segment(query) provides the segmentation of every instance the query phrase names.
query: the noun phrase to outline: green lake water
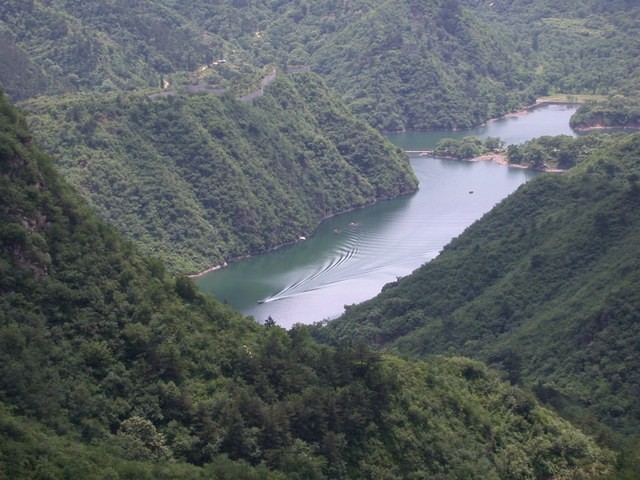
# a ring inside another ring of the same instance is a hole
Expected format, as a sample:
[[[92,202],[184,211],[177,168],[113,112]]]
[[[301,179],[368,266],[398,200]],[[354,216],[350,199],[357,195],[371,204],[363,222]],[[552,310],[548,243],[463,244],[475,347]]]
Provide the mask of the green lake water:
[[[536,174],[531,171],[484,162],[465,162],[413,156],[411,163],[420,181],[419,191],[407,197],[381,202],[369,207],[325,220],[313,235],[305,241],[236,263],[195,280],[203,292],[210,293],[261,322],[270,316],[280,325],[288,328],[296,323],[311,323],[341,315],[345,305],[361,302],[376,295],[385,284],[407,274],[436,256],[447,243],[499,202]],[[507,144],[520,143],[541,135],[574,134],[567,124],[576,107],[563,105],[548,105],[536,109],[527,114],[505,117],[473,130],[450,132],[408,132],[387,135],[390,140],[406,150],[431,150],[440,138],[470,135],[501,137]]]

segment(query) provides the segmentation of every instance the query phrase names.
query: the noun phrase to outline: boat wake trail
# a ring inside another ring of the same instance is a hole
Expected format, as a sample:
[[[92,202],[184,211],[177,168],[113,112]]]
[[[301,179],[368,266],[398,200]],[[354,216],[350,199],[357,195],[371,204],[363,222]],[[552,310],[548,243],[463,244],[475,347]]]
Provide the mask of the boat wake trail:
[[[411,238],[400,239],[396,236],[376,233],[358,229],[352,232],[339,247],[328,253],[328,256],[304,268],[289,273],[287,277],[295,279],[279,291],[258,303],[265,303],[302,295],[343,282],[370,275],[382,270],[386,270],[389,265],[401,263],[411,260],[416,261],[413,256],[407,257],[406,249],[399,247],[400,242],[406,244],[412,242]]]
[[[352,234],[337,248],[329,253],[327,257],[321,258],[316,262],[304,268],[291,272],[288,276],[297,279],[278,292],[258,303],[265,303],[305,294],[339,282],[350,276],[349,272],[357,271],[360,261],[364,256],[361,247],[360,235]]]

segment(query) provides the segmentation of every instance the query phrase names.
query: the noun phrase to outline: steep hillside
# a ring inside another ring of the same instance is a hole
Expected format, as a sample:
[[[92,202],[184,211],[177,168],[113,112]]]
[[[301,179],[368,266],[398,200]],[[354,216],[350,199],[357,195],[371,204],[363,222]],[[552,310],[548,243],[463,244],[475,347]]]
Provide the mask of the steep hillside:
[[[156,0],[126,1],[85,1],[65,0],[61,2],[40,2],[16,0],[6,0],[0,6],[0,37],[5,45],[10,46],[15,61],[0,68],[0,81],[13,100],[28,98],[40,94],[93,90],[100,91],[127,90],[144,87],[161,87],[163,77],[179,71],[194,71],[198,66],[220,58],[224,52],[223,41],[211,32],[207,32]],[[33,72],[37,81],[30,79]]]
[[[369,11],[355,18],[350,24],[327,40],[325,44],[312,55],[313,64],[346,99],[355,111],[376,127],[389,130],[469,127],[506,113],[534,99],[533,91],[527,89],[532,79],[532,72],[526,70],[509,37],[480,20],[455,0],[426,2],[390,1],[379,2]]]
[[[243,5],[198,1],[193,5],[176,6],[181,14],[230,40],[235,39],[246,48],[249,62],[259,66],[269,62],[293,65],[309,65],[340,93],[355,111],[377,128],[391,130],[470,126],[507,112],[521,104],[533,101],[533,91],[527,89],[534,74],[524,68],[524,62],[509,37],[478,18],[457,1],[434,0],[427,2],[361,0],[346,2],[304,0],[257,3],[241,2]]]
[[[50,3],[10,1],[0,6],[0,41],[5,45],[7,62],[0,70],[0,80],[13,99],[25,99],[39,94],[82,91],[113,91],[194,83],[220,87],[233,85],[245,73],[268,64],[309,65],[328,79],[331,86],[344,96],[356,111],[377,128],[390,129],[470,126],[506,112],[534,99],[530,85],[532,76],[507,35],[478,19],[456,0],[436,0],[425,3],[363,0],[338,3],[331,0],[316,2],[230,2],[147,0],[134,2],[69,1]]]
[[[639,352],[640,324],[640,133],[607,141],[574,169],[563,175],[548,174],[528,183],[450,243],[436,259],[395,283],[386,286],[378,297],[361,305],[350,307],[342,318],[318,330],[318,335],[338,342],[367,341],[422,356],[451,352],[481,359],[503,370],[511,382],[533,388],[541,398],[574,417],[596,419],[615,431],[637,435],[640,430],[640,411],[636,396],[640,387],[640,359]]]
[[[359,0],[350,2],[320,1],[192,1],[152,0],[101,2],[97,1],[29,2],[10,0],[0,5],[0,41],[4,63],[0,68],[0,82],[15,100],[46,93],[85,91],[113,91],[166,85],[206,84],[218,87],[233,85],[242,75],[269,64],[308,65],[325,77],[358,114],[378,128],[391,130],[471,126],[533,101],[536,96],[551,92],[607,94],[637,74],[640,25],[637,2],[590,0],[586,2],[548,1],[432,0],[428,2]]]
[[[640,128],[640,81],[636,78],[634,82],[630,82],[603,101],[589,102],[581,106],[571,119],[571,127],[577,129],[625,128]]]
[[[610,94],[631,80],[637,78],[640,71],[640,60],[637,54],[640,49],[640,4],[633,0],[586,0],[578,3],[570,0],[463,0],[481,17],[496,28],[502,28],[513,41],[516,49],[527,61],[527,69],[537,74],[534,82],[536,92],[543,95],[548,92]]]
[[[302,326],[288,332],[273,325],[260,325],[199,294],[188,278],[168,278],[160,261],[139,256],[132,245],[95,215],[54,170],[51,160],[34,145],[23,118],[0,96],[0,476],[8,478],[298,478],[321,479],[409,478],[428,475],[440,478],[594,478],[611,470],[611,455],[597,447],[592,440],[537,404],[531,396],[499,380],[496,375],[477,362],[456,358],[413,363],[377,354],[364,347],[334,349],[314,343]]]
[[[111,223],[140,243],[145,252],[161,255],[173,270],[192,273],[234,257],[260,252],[311,234],[323,217],[414,191],[418,184],[404,155],[333,98],[323,83],[311,73],[289,75],[279,74],[265,90],[265,95],[250,102],[239,102],[230,95],[182,94],[151,99],[144,96],[77,97],[52,100],[45,98],[28,103],[29,121],[39,142],[59,158],[61,171]]]

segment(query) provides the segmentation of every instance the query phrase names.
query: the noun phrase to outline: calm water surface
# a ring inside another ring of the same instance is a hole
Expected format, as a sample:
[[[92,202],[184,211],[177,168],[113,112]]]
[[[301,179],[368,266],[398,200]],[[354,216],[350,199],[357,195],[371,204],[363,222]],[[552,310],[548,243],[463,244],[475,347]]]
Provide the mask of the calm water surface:
[[[312,237],[303,242],[237,263],[197,279],[200,288],[262,322],[270,315],[280,326],[289,327],[296,323],[309,323],[341,315],[345,305],[361,302],[376,295],[385,284],[409,273],[438,254],[442,247],[495,205],[536,174],[530,171],[483,162],[464,162],[414,156],[411,163],[420,182],[420,190],[411,196],[379,203],[371,207],[331,218],[323,222]],[[576,107],[552,105],[539,108],[528,114],[507,117],[473,130],[452,132],[409,132],[388,135],[389,139],[406,150],[429,150],[443,137],[472,135],[500,137],[508,143],[521,143],[539,135],[574,134],[567,124]]]

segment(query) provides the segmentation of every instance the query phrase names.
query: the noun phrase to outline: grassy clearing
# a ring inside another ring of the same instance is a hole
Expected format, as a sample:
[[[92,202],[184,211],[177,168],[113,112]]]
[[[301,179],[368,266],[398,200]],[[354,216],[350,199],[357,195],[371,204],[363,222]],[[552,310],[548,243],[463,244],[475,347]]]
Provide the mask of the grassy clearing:
[[[556,94],[554,95],[546,96],[538,98],[536,103],[584,103],[588,101],[602,101],[606,99],[606,95],[582,94]]]
[[[591,37],[596,36],[602,38],[614,28],[609,24],[601,20],[595,21],[593,19],[579,18],[570,18],[550,17],[550,18],[541,19],[543,23],[551,27],[566,33],[567,34],[585,37]]]

